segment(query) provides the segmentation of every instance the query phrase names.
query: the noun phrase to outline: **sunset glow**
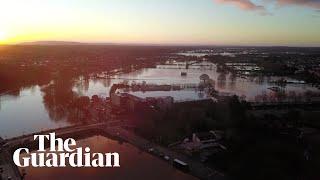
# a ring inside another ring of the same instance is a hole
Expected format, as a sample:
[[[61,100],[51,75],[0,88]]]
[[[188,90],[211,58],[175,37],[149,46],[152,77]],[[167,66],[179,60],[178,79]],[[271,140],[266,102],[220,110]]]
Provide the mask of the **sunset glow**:
[[[0,31],[0,42],[5,40],[6,38],[6,34],[4,32]]]
[[[103,179],[130,180],[150,179],[155,180],[193,180],[266,179],[299,180],[320,179],[320,64],[320,0],[0,0],[0,180],[55,180],[59,179],[74,180],[99,180]]]
[[[295,3],[295,1],[274,1],[274,3],[259,0],[245,1],[211,0],[165,0],[161,1],[155,0],[125,0],[121,1],[115,0],[93,1],[77,0],[68,1],[56,0],[32,0],[28,1],[18,0],[0,0],[0,28],[6,29],[7,33],[0,31],[0,39],[1,43],[13,44],[22,42],[55,40],[66,41],[95,42],[142,43],[188,44],[226,44],[249,45],[289,45],[316,46],[320,45],[320,36],[318,32],[320,28],[319,13],[319,3],[315,2],[312,6],[308,3]]]

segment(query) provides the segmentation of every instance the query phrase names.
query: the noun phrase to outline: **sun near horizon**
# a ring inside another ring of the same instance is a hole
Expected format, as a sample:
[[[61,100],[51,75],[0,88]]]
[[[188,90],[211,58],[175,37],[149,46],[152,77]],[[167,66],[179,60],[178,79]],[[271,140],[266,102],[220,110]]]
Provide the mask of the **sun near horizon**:
[[[5,32],[0,31],[0,45],[1,43],[6,41],[7,37]]]
[[[216,0],[192,0],[188,1],[180,0],[122,0],[89,1],[83,0],[74,1],[50,0],[0,0],[0,44],[17,44],[25,42],[42,41],[68,41],[102,43],[135,43],[158,44],[235,45],[277,45],[300,46],[320,46],[320,10],[320,3],[311,4],[295,1],[289,1],[284,4],[277,0],[270,2],[258,0],[244,1]]]

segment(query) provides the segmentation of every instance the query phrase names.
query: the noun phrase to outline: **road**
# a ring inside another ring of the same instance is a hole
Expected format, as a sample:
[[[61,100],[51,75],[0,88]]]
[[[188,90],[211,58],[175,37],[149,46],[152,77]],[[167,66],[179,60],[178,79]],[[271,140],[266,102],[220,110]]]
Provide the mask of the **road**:
[[[158,152],[170,157],[171,160],[176,159],[182,160],[183,161],[189,164],[190,168],[190,174],[201,179],[210,179],[215,180],[226,179],[223,173],[221,173],[215,170],[213,170],[205,166],[203,163],[192,160],[190,157],[184,155],[173,151],[167,148],[154,144],[151,143],[147,140],[141,137],[136,135],[132,132],[129,131],[122,128],[106,128],[106,132],[112,136],[116,136],[126,141],[135,146],[148,152],[149,148],[152,148],[157,149]],[[157,156],[163,160],[166,160],[162,157]],[[168,161],[169,164],[173,163],[170,161]]]

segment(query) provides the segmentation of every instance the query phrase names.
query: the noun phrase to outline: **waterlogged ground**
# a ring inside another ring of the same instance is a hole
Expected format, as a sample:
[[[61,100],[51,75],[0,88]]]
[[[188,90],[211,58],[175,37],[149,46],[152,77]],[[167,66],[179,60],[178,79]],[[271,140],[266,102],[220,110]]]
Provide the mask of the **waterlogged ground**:
[[[95,136],[77,141],[77,146],[82,147],[90,147],[91,152],[99,152],[103,153],[112,152],[118,152],[120,155],[120,168],[74,168],[70,167],[62,168],[35,168],[31,167],[25,168],[20,168],[20,171],[24,171],[27,173],[26,180],[39,180],[78,179],[80,180],[85,179],[110,179],[114,180],[133,179],[152,179],[156,180],[175,179],[194,180],[195,178],[180,171],[169,165],[165,162],[144,152],[129,144],[125,143],[120,143],[117,141],[101,136]]]
[[[66,104],[75,96],[87,96],[98,95],[103,97],[107,97],[112,84],[126,81],[140,83],[144,81],[155,84],[190,84],[199,83],[199,76],[206,73],[211,79],[215,81],[215,88],[219,91],[233,93],[241,96],[245,96],[247,100],[254,101],[255,97],[259,95],[272,92],[268,88],[275,86],[275,84],[269,82],[280,78],[278,77],[253,77],[241,78],[228,73],[218,73],[215,65],[206,62],[190,65],[187,70],[185,63],[178,63],[167,65],[159,65],[155,68],[146,68],[122,74],[107,78],[79,78],[78,80],[63,81],[55,87],[49,88],[40,87],[36,85],[29,88],[21,89],[20,92],[13,96],[7,95],[0,95],[0,136],[5,138],[17,136],[26,133],[37,132],[44,129],[50,129],[62,126],[66,126],[77,122],[71,121],[66,118]],[[177,102],[186,99],[199,99],[206,98],[206,94],[192,90],[191,91],[173,92],[135,92],[139,97],[156,96],[173,96]],[[287,92],[292,91],[299,93],[303,93],[309,90],[319,92],[319,90],[306,84],[289,84],[285,87]],[[187,76],[181,76],[181,72],[186,72]]]
[[[113,83],[118,82],[126,81],[130,82],[134,81],[138,83],[145,81],[148,83],[159,84],[196,84],[200,82],[199,77],[203,74],[207,74],[211,79],[215,81],[215,87],[218,91],[232,93],[241,96],[245,96],[247,100],[253,101],[257,95],[261,95],[262,93],[271,91],[267,89],[276,85],[271,81],[279,80],[281,77],[238,77],[229,73],[218,73],[216,65],[206,62],[202,62],[188,66],[189,69],[185,69],[185,63],[178,63],[167,65],[159,65],[155,68],[146,68],[132,72],[115,76],[111,79],[105,80],[99,80],[79,81],[76,88],[73,89],[81,94],[88,95],[92,95],[96,94],[101,95],[109,95],[104,92],[109,92],[109,89]],[[299,93],[305,92],[309,90],[319,92],[318,89],[307,84],[287,84],[286,89],[287,92],[292,91]],[[181,94],[185,93],[191,96],[190,98],[197,98],[200,94],[190,92],[189,93],[183,92]],[[187,76],[181,76],[181,72],[186,72]],[[296,81],[293,79],[287,78],[288,81]],[[144,98],[149,92],[144,96],[139,93],[138,94]],[[181,100],[178,94],[177,99]],[[183,99],[185,95],[181,95]],[[165,91],[163,94],[167,95]]]

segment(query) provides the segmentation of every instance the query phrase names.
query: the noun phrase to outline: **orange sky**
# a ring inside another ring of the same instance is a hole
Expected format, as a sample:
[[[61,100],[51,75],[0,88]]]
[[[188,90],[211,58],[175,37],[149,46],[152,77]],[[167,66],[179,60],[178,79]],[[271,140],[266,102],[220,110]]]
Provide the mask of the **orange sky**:
[[[287,5],[280,0],[281,5],[273,4],[265,4],[261,1],[199,0],[122,0],[94,0],[90,1],[82,0],[72,0],[68,1],[58,0],[0,0],[0,44],[13,44],[22,42],[55,40],[89,42],[111,42],[126,43],[207,44],[262,45],[287,45],[320,46],[320,13],[309,4],[294,4],[294,0],[286,2],[291,4]]]

